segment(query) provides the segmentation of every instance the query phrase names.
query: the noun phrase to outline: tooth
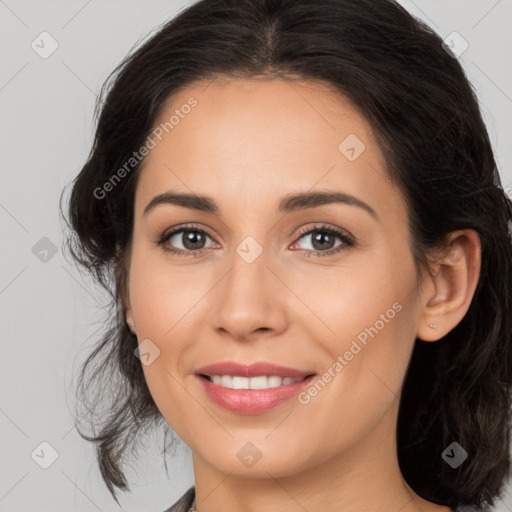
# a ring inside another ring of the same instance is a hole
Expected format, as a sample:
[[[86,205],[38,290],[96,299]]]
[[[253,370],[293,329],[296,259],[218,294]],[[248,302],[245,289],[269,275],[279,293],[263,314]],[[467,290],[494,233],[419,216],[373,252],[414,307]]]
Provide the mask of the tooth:
[[[282,378],[278,376],[271,376],[269,377],[268,378],[268,387],[270,387],[271,388],[280,386],[282,383]]]
[[[233,376],[232,381],[232,388],[235,389],[249,389],[249,378],[245,377],[237,376]]]
[[[285,385],[291,384],[296,381],[296,379],[289,377],[284,377],[283,380],[282,384]]]
[[[222,375],[220,385],[222,386],[231,388],[232,386],[232,377],[227,375]]]
[[[252,377],[249,381],[250,390],[251,389],[264,389],[268,387],[268,380],[266,376],[258,376],[256,377]]]
[[[211,377],[213,381],[213,383],[217,385],[221,385],[221,377],[220,375],[216,375]]]

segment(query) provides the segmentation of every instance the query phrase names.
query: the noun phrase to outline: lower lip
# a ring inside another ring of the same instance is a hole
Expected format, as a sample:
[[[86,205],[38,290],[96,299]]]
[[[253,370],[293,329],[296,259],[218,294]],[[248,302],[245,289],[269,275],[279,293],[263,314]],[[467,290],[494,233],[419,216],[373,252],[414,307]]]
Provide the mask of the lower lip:
[[[316,375],[311,375],[302,381],[295,383],[271,388],[255,390],[247,389],[237,390],[218,385],[199,375],[195,375],[200,381],[206,393],[211,400],[221,406],[231,411],[243,414],[258,414],[269,410],[297,395],[303,390],[308,387]]]

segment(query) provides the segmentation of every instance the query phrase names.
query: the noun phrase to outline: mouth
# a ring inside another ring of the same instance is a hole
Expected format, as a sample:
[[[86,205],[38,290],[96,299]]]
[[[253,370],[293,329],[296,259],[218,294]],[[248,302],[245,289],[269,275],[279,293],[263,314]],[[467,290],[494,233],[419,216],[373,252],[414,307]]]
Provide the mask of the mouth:
[[[286,402],[290,405],[292,398],[310,386],[317,374],[309,374],[303,377],[294,378],[271,375],[257,375],[253,377],[248,377],[224,375],[195,374],[196,378],[206,396],[214,403],[224,409],[236,414],[249,415],[262,414]]]
[[[266,412],[289,400],[305,389],[315,379],[317,374],[311,371],[285,366],[271,362],[260,361],[247,364],[236,361],[221,361],[195,369],[195,376],[203,391],[210,400],[225,409],[240,414],[257,414]]]

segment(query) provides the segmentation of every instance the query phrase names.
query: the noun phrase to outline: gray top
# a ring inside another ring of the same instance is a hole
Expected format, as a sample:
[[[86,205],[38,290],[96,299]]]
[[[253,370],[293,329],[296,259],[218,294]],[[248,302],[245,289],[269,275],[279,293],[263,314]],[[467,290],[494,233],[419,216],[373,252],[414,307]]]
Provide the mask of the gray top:
[[[183,494],[181,498],[177,501],[169,508],[162,512],[188,512],[194,502],[195,496],[195,486],[192,486]],[[454,512],[474,512],[478,509],[471,507],[463,506],[459,506],[452,510]]]

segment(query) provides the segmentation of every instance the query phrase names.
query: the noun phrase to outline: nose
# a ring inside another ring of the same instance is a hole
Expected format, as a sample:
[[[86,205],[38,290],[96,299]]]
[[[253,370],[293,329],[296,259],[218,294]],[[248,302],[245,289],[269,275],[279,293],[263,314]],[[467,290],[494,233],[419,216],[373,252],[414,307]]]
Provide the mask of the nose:
[[[265,250],[253,261],[240,255],[235,251],[232,258],[232,265],[229,271],[218,285],[215,299],[216,309],[216,328],[225,334],[229,334],[234,338],[241,341],[246,341],[257,338],[274,336],[286,329],[288,305],[290,294],[279,275],[276,265],[272,265],[267,256],[267,252]]]

